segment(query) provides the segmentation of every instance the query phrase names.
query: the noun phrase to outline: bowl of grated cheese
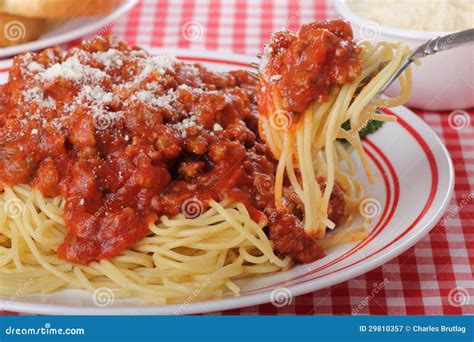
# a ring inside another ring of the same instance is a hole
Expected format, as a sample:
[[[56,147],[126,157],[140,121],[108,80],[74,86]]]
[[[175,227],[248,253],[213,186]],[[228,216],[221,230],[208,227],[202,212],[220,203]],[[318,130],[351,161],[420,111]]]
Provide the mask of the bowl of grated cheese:
[[[396,42],[403,40],[413,49],[424,43],[429,39],[474,27],[474,1],[468,0],[433,1],[429,0],[335,0],[335,6],[338,14],[351,22],[356,40],[367,40],[373,43],[380,41]],[[474,46],[470,45],[447,51],[422,59],[420,65],[413,65],[413,90],[407,105],[427,110],[448,110],[474,108]],[[395,88],[388,91],[396,91]]]

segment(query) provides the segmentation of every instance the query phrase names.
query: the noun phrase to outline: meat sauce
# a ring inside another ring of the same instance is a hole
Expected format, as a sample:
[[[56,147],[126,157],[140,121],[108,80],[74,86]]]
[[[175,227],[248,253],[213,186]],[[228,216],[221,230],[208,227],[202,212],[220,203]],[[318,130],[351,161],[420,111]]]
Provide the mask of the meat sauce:
[[[311,101],[326,102],[332,88],[353,81],[361,72],[360,49],[355,44],[351,27],[349,23],[341,19],[334,19],[328,21],[316,22],[303,25],[297,34],[284,30],[276,32],[265,49],[260,69],[262,77],[259,99],[261,113],[266,114],[273,108],[274,92],[276,93],[281,102],[283,109],[296,116],[306,108]]]
[[[184,64],[173,58],[162,56],[149,56],[145,51],[113,38],[99,38],[64,52],[57,48],[48,49],[38,54],[29,53],[16,57],[10,71],[8,83],[2,86],[0,93],[0,185],[29,184],[49,197],[61,195],[66,199],[64,218],[68,232],[58,251],[61,258],[78,263],[85,263],[115,256],[147,235],[150,223],[162,215],[186,214],[183,203],[187,200],[199,201],[204,211],[210,199],[234,198],[247,204],[255,220],[265,219],[264,211],[273,200],[272,189],[275,162],[255,135],[258,119],[255,97],[255,82],[243,71],[213,73],[198,65]]]
[[[59,258],[82,264],[115,256],[149,234],[149,225],[163,215],[173,216],[180,213],[194,218],[207,209],[210,199],[218,201],[228,198],[244,202],[255,221],[268,221],[268,233],[278,251],[292,257],[295,262],[307,262],[322,257],[323,251],[317,242],[303,232],[298,214],[303,204],[289,201],[296,210],[283,213],[277,212],[274,205],[274,178],[277,162],[267,147],[258,137],[258,116],[255,81],[244,71],[212,72],[198,64],[187,64],[167,56],[151,56],[139,47],[131,47],[116,38],[100,37],[64,52],[58,47],[47,49],[39,53],[27,53],[16,57],[9,73],[9,81],[0,88],[0,187],[27,183],[47,197],[61,196],[65,197],[64,219],[68,233],[58,249]],[[190,201],[199,202],[200,213],[187,213],[186,204]],[[330,205],[340,207],[335,189]]]
[[[362,69],[360,57],[361,51],[354,42],[352,30],[348,22],[340,19],[304,24],[296,35],[286,29],[275,33],[265,47],[259,70],[260,75],[258,89],[258,107],[261,115],[269,116],[283,109],[290,118],[290,122],[294,123],[298,121],[300,113],[305,110],[312,101],[326,102],[331,92],[343,84],[351,82],[361,73]],[[304,263],[311,262],[321,257],[324,253],[317,240],[307,235],[299,219],[301,217],[299,204],[295,206],[290,200],[287,210],[273,216],[269,232],[276,249],[292,258],[296,262]],[[345,202],[344,191],[336,181],[331,195],[328,210],[328,218],[336,224],[344,217]],[[317,179],[322,192],[325,187],[325,181],[322,177]],[[275,101],[279,101],[279,108],[275,108]],[[285,196],[287,201],[295,196]]]

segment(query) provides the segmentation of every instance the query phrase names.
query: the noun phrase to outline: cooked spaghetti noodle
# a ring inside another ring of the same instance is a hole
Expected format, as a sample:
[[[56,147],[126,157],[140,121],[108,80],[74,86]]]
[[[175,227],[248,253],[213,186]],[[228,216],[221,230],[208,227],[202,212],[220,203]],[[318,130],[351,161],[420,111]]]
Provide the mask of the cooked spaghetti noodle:
[[[150,233],[129,249],[115,257],[86,265],[74,264],[58,258],[56,251],[67,231],[63,218],[64,198],[47,198],[25,186],[17,186],[13,188],[6,188],[0,196],[0,248],[1,292],[12,295],[26,282],[33,284],[24,289],[24,293],[46,293],[65,288],[81,288],[93,291],[104,287],[120,290],[115,293],[115,298],[135,296],[144,298],[150,302],[158,304],[173,302],[183,302],[191,296],[198,298],[220,297],[227,289],[238,294],[240,289],[233,281],[249,275],[274,272],[287,267],[290,260],[280,258],[274,254],[271,243],[262,230],[264,223],[256,224],[242,203],[226,201],[219,203],[210,201],[210,209],[197,218],[187,219],[182,214],[173,218],[161,217],[159,223],[150,226]]]
[[[226,292],[239,293],[238,280],[247,276],[284,270],[294,264],[311,262],[324,256],[327,250],[342,243],[362,240],[368,235],[362,225],[327,233],[325,229],[352,222],[363,196],[362,186],[356,181],[356,168],[349,149],[337,139],[346,139],[359,155],[369,179],[374,180],[357,132],[370,120],[392,121],[391,117],[373,112],[378,105],[391,106],[404,102],[410,91],[409,71],[400,78],[402,93],[395,99],[370,101],[408,52],[405,45],[361,43],[354,48],[349,26],[336,21],[316,24],[316,35],[312,36],[305,25],[297,38],[291,37],[287,43],[297,42],[295,52],[297,56],[305,39],[323,50],[305,60],[320,71],[326,87],[306,87],[306,97],[286,96],[293,88],[283,82],[306,75],[287,59],[288,74],[282,76],[267,68],[272,62],[275,44],[270,43],[262,66],[257,109],[256,82],[244,71],[214,73],[199,65],[190,65],[166,56],[151,56],[114,38],[97,38],[65,53],[58,48],[16,57],[8,83],[2,86],[0,95],[0,293],[13,294],[22,286],[22,293],[48,293],[62,289],[85,289],[95,293],[103,288],[112,289],[116,298],[135,296],[157,304],[186,302],[222,296]],[[335,65],[337,72],[319,68],[332,52],[343,67]],[[347,131],[340,127],[348,120],[352,128]],[[339,46],[339,37],[348,42]]]
[[[278,46],[286,43],[280,41],[291,38],[276,36],[274,44],[267,45],[267,50],[264,54],[265,62],[260,69],[261,77],[261,87],[266,96],[262,102],[266,115],[260,115],[261,132],[272,152],[279,161],[275,181],[275,200],[277,208],[284,208],[283,197],[284,180],[288,179],[300,199],[304,204],[304,225],[307,232],[319,238],[324,236],[327,228],[334,228],[337,223],[330,220],[328,211],[330,198],[335,184],[339,183],[345,190],[346,197],[354,201],[360,199],[359,187],[354,175],[354,167],[348,152],[338,139],[346,139],[359,156],[370,183],[375,181],[359,137],[359,132],[370,120],[383,121],[395,121],[395,117],[377,112],[377,107],[390,107],[400,105],[407,100],[411,92],[410,69],[408,68],[399,78],[401,92],[398,96],[389,99],[374,98],[381,88],[408,56],[410,51],[405,43],[392,44],[385,42],[373,44],[362,41],[354,51],[360,58],[360,72],[355,76],[356,66],[349,64],[351,56],[335,64],[337,68],[348,68],[338,73],[348,72],[353,74],[350,81],[337,82],[330,87],[327,98],[321,100],[318,93],[313,94],[314,101],[306,99],[307,107],[301,112],[287,110],[282,102],[278,81],[293,74],[286,75],[276,74],[278,69],[288,67],[281,61],[292,52],[292,45],[282,48]],[[345,46],[349,45],[350,37],[340,35],[338,43]],[[323,23],[316,26],[317,34],[327,34]],[[325,187],[321,190],[316,181],[320,177],[324,179]],[[346,121],[350,122],[351,130],[345,130],[342,126]],[[286,58],[290,72],[295,73],[291,66],[292,59]],[[292,63],[303,63],[304,58],[300,55]],[[301,43],[301,36],[309,36],[301,33],[293,44]],[[347,169],[342,168],[342,160],[346,163]],[[325,26],[335,25],[331,22]]]

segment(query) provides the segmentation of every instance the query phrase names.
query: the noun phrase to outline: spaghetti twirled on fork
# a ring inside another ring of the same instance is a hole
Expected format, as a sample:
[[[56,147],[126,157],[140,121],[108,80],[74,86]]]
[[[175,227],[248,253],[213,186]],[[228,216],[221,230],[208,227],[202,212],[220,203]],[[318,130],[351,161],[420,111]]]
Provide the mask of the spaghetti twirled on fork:
[[[359,136],[359,131],[371,121],[396,121],[393,116],[380,113],[376,108],[398,106],[408,99],[411,89],[411,77],[409,67],[399,78],[401,92],[397,97],[389,99],[373,98],[411,52],[405,43],[394,44],[383,42],[373,44],[366,42],[354,43],[349,23],[341,20],[334,20],[303,25],[297,35],[285,30],[276,33],[265,49],[259,70],[260,78],[260,132],[274,155],[279,160],[275,184],[275,201],[278,208],[285,208],[283,189],[285,182],[289,183],[304,206],[304,227],[306,232],[318,238],[324,237],[327,228],[334,228],[337,223],[331,216],[329,201],[335,187],[342,187],[349,202],[360,199],[359,185],[354,178],[354,165],[348,150],[340,140],[345,139],[358,154],[370,183],[375,181]],[[346,164],[348,172],[341,168],[340,161]]]

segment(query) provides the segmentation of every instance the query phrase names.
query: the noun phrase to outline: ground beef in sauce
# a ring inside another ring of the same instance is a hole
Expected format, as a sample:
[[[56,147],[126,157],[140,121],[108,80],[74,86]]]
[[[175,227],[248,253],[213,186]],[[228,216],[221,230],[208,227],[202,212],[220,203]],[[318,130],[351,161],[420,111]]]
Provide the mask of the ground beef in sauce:
[[[327,103],[329,95],[343,84],[353,81],[362,71],[360,56],[361,50],[355,43],[350,25],[347,21],[340,19],[304,24],[296,34],[284,29],[273,34],[262,55],[259,71],[258,102],[260,114],[269,118],[283,109],[291,124],[296,124],[302,112],[314,101]],[[304,211],[304,206],[291,188],[287,187],[283,192],[286,210],[270,216],[269,235],[277,250],[291,257],[295,262],[304,263],[311,262],[323,256],[324,252],[316,240],[306,234],[301,223]],[[336,181],[331,194],[328,210],[328,218],[337,225],[344,218],[346,202],[343,188]],[[317,180],[322,192],[326,188],[326,183],[324,178],[318,176]]]
[[[273,112],[274,93],[280,100],[282,109],[296,116],[303,111],[311,101],[326,102],[332,89],[352,81],[361,73],[362,69],[360,56],[361,50],[355,43],[349,22],[341,19],[335,19],[326,21],[304,24],[296,34],[288,30],[282,30],[274,33],[265,48],[260,67],[261,81],[259,88],[259,105],[260,113],[267,116]]]
[[[26,53],[15,58],[7,84],[0,87],[0,186],[19,184],[29,184],[47,196],[63,195],[66,199],[64,217],[68,232],[58,251],[60,258],[82,264],[115,256],[147,235],[149,224],[162,215],[172,216],[182,212],[182,204],[190,198],[200,201],[205,211],[209,199],[231,198],[244,202],[255,220],[268,219],[270,237],[278,251],[291,257],[296,262],[311,262],[324,254],[316,240],[306,236],[298,218],[290,211],[279,213],[275,211],[273,189],[276,161],[258,135],[258,115],[256,97],[256,83],[245,71],[213,72],[197,64],[187,64],[166,56],[151,56],[145,51],[114,38],[100,37],[64,52],[58,48],[51,48],[38,53]],[[331,216],[343,215],[343,197],[337,189]]]

